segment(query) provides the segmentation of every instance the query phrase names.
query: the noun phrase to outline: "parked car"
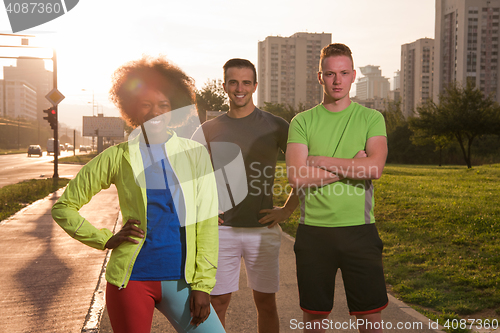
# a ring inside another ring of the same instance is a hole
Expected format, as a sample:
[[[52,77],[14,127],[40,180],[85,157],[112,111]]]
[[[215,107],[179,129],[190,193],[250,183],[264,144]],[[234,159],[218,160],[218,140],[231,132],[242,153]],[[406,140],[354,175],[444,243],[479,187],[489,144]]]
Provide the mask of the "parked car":
[[[73,145],[72,145],[68,143],[66,143],[65,146],[67,151],[73,151],[74,149]]]
[[[32,155],[39,155],[39,157],[43,156],[43,153],[40,145],[30,145],[28,149],[28,157],[30,157]]]
[[[87,147],[83,145],[80,145],[79,148],[79,152],[87,152]]]

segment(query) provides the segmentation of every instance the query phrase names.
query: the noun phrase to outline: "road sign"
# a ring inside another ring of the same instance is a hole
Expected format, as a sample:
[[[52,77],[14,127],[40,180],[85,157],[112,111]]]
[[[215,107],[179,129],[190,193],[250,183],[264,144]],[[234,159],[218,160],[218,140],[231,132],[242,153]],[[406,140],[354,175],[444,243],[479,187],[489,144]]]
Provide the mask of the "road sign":
[[[57,88],[55,88],[52,90],[45,96],[48,101],[54,106],[56,106],[66,97],[61,93],[59,92]]]
[[[102,117],[104,116],[97,117],[83,116],[83,136],[115,137],[124,137],[124,122],[122,118],[118,117]]]

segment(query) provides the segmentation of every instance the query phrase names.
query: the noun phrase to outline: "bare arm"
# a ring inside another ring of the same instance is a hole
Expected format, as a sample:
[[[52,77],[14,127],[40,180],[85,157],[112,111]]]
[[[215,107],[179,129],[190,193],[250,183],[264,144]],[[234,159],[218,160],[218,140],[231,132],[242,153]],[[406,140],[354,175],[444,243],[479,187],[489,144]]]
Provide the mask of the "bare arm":
[[[299,199],[296,190],[292,188],[292,190],[286,201],[284,207],[283,205],[283,209],[287,210],[290,214],[288,215],[291,215],[298,205],[299,203]]]
[[[299,204],[299,199],[296,193],[296,190],[292,188],[292,192],[290,193],[284,206],[282,207],[275,207],[271,209],[264,209],[259,212],[268,214],[262,218],[257,222],[264,224],[272,222],[267,228],[272,228],[278,223],[282,222],[289,218]]]
[[[190,297],[190,306],[191,318],[190,324],[197,327],[207,319],[210,313],[210,298],[209,294],[202,291],[192,290]]]
[[[315,166],[307,165],[308,149],[307,145],[299,143],[289,143],[287,147],[286,155],[287,173],[289,181],[292,187],[296,188],[315,186],[323,186],[338,181],[339,177],[335,174],[331,172]]]
[[[385,136],[376,136],[368,139],[366,145],[366,157],[362,158],[356,158],[348,159],[320,156],[309,156],[306,163],[310,166],[318,167],[334,173],[343,178],[356,179],[377,179],[381,177],[386,160],[388,151],[387,146],[387,141]]]

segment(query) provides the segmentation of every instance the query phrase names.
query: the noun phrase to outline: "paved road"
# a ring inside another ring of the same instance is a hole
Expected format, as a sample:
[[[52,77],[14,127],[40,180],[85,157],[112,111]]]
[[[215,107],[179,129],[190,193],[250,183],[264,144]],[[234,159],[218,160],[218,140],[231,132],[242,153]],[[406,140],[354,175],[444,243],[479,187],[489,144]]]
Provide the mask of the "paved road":
[[[45,152],[43,157],[33,156],[28,158],[26,154],[20,154],[0,155],[0,188],[7,185],[15,184],[28,179],[35,179],[52,178],[54,171],[53,156],[47,156]],[[82,166],[80,165],[58,163],[58,173],[60,178],[73,178]],[[63,152],[60,157],[72,156],[74,152]]]

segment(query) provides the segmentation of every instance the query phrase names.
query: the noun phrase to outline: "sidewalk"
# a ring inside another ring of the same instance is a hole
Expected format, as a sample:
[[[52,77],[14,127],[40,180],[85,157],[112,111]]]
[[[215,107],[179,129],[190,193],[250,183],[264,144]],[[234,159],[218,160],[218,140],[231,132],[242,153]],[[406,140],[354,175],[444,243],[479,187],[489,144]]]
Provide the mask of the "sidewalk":
[[[103,264],[108,253],[90,248],[69,237],[51,218],[50,208],[63,192],[60,190],[46,198],[38,201],[0,224],[2,256],[0,277],[0,332],[19,333],[34,332],[63,333],[108,333],[112,332],[104,305],[105,282],[103,276]],[[293,250],[293,238],[283,233],[280,255],[280,290],[277,295],[281,332],[300,332],[302,314],[299,305],[295,273],[295,260]],[[256,313],[251,291],[246,285],[246,275],[242,266],[239,291],[233,294],[227,317],[227,331],[234,333],[257,332]],[[382,313],[384,332],[440,332],[429,327],[430,320],[408,306],[389,295],[390,304]],[[113,230],[116,224],[120,224],[116,187],[98,193],[91,202],[82,208],[81,213],[97,227]],[[337,276],[335,308],[330,317],[329,332],[357,333],[351,322],[356,319],[348,314],[341,278]],[[156,311],[151,332],[174,332],[169,323],[160,313]],[[403,326],[398,330],[398,323]],[[494,333],[500,333],[499,328]]]
[[[295,256],[293,252],[294,239],[283,233],[280,255],[280,290],[277,294],[277,302],[280,321],[280,332],[303,332],[299,327],[302,318],[302,312],[299,306],[295,269]],[[227,316],[227,332],[235,333],[250,332],[257,332],[256,312],[251,291],[247,286],[245,270],[242,264],[240,279],[240,291],[233,293]],[[408,306],[389,295],[389,305],[382,313],[382,318],[385,324],[385,331],[419,333],[442,332],[429,328],[429,319],[414,310]],[[328,332],[354,333],[359,331],[352,328],[355,317],[349,316],[341,276],[337,275],[335,303],[334,310],[330,316],[331,323],[327,324],[333,328],[326,331]],[[156,310],[153,321],[152,333],[158,333],[162,332],[171,333],[175,332],[166,318]],[[112,333],[106,310],[101,321],[100,333]],[[402,325],[403,329],[397,329],[398,322]],[[342,325],[348,329],[341,329]],[[405,325],[412,328],[405,329]],[[392,330],[388,330],[389,326],[392,326]],[[335,330],[335,325],[340,328]]]
[[[0,275],[0,332],[19,333],[33,332],[64,333],[73,332],[78,333],[82,330],[103,264],[106,252],[90,248],[73,239],[62,230],[52,219],[50,212],[52,206],[62,193],[62,189],[45,198],[36,202],[0,224],[2,257]],[[81,213],[97,227],[113,230],[119,211],[116,188],[114,186],[94,197],[91,202],[81,209]]]

